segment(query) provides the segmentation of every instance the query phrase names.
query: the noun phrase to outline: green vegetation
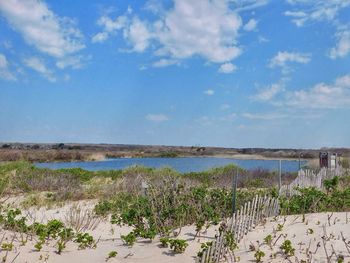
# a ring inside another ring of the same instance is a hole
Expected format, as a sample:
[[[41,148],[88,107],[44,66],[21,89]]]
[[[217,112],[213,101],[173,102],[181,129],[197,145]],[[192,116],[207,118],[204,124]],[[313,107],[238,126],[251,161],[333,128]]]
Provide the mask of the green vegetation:
[[[59,254],[65,249],[66,245],[70,240],[78,244],[79,249],[91,248],[95,246],[95,242],[92,236],[87,233],[75,233],[71,228],[67,228],[62,222],[56,219],[51,220],[44,224],[36,222],[29,224],[27,222],[27,218],[23,216],[21,210],[15,209],[2,208],[0,212],[0,225],[4,230],[8,230],[20,233],[23,239],[25,234],[27,240],[29,236],[36,236],[38,241],[34,246],[35,250],[40,251],[45,243],[51,240],[56,240],[56,252]],[[2,243],[1,246],[2,250],[10,251],[13,247],[13,243]],[[22,244],[24,244],[26,240],[22,239]]]
[[[285,240],[280,247],[280,248],[286,257],[289,257],[294,255],[295,253],[295,248],[292,247],[292,242],[289,240]]]
[[[350,158],[342,158],[341,161],[341,166],[346,169],[349,169],[350,167]]]
[[[256,262],[262,262],[262,258],[266,255],[265,254],[263,251],[259,250],[257,250],[254,255],[254,256],[256,260]]]
[[[136,166],[116,171],[86,171],[80,168],[53,170],[38,168],[27,162],[0,163],[0,196],[12,194],[26,194],[22,205],[26,207],[58,204],[67,201],[95,198],[99,200],[92,215],[110,219],[111,224],[131,226],[131,232],[120,236],[126,246],[132,246],[139,240],[152,242],[158,235],[162,246],[170,249],[175,253],[183,253],[188,245],[187,241],[178,238],[182,228],[188,225],[196,225],[195,239],[211,226],[216,226],[220,233],[224,233],[224,244],[233,255],[238,246],[232,233],[225,233],[222,222],[232,216],[232,179],[238,168],[240,175],[238,186],[236,204],[238,208],[258,195],[279,196],[276,187],[277,179],[276,174],[261,170],[247,171],[232,165],[200,172],[181,174],[169,168],[155,169]],[[49,241],[54,241],[57,253],[64,251],[68,242],[74,242],[79,249],[96,248],[96,242],[90,234],[79,231],[67,222],[71,229],[58,220],[51,220],[44,224],[36,222],[29,224],[20,210],[3,207],[0,210],[0,226],[4,229],[35,236],[34,250],[42,251]],[[301,195],[280,198],[281,214],[300,214],[329,211],[350,211],[350,175],[324,181],[324,190],[313,188],[298,189]],[[285,257],[293,256],[295,250],[286,239],[279,248]],[[256,262],[261,262],[266,253],[257,248],[254,254]],[[0,247],[5,251],[12,251],[13,245],[9,242],[3,242]],[[267,235],[263,242],[271,248],[273,236]],[[200,254],[209,249],[212,242],[202,244]],[[116,256],[116,251],[111,251],[106,260]],[[285,182],[294,178],[296,174],[289,174],[290,178],[284,178]],[[283,224],[278,224],[276,230],[283,231]],[[314,230],[308,229],[307,234],[312,235]],[[26,239],[22,238],[21,242],[25,245]]]
[[[323,212],[350,211],[350,179],[349,175],[344,177],[335,177],[332,179],[324,181],[324,185],[326,189],[326,192],[315,188],[310,188],[298,189],[301,195],[295,195],[289,198],[281,198],[280,200],[281,209],[283,214],[303,214],[308,213]]]
[[[110,251],[108,254],[107,259],[106,257],[106,261],[107,261],[112,258],[116,257],[118,253],[117,251]]]
[[[191,224],[197,225],[198,233],[203,227],[207,228],[211,225],[218,225],[223,218],[227,218],[231,215],[232,198],[232,194],[231,190],[211,188],[200,186],[187,188],[182,184],[168,178],[160,184],[156,186],[150,186],[147,196],[138,196],[128,193],[119,193],[109,200],[104,200],[95,206],[95,211],[98,215],[105,216],[112,213],[111,222],[112,224],[132,226],[134,229],[132,233],[132,237],[137,237],[153,239],[157,233],[163,236],[167,236],[183,226]],[[264,194],[268,192],[261,190],[250,191],[238,190],[237,195],[238,206],[245,202],[253,199],[256,194]]]

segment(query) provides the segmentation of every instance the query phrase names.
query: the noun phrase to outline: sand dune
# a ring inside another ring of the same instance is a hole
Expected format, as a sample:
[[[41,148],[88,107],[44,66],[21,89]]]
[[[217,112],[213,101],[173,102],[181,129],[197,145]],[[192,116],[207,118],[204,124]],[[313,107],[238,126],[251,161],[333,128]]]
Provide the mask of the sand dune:
[[[347,255],[344,262],[348,262],[350,258],[344,243],[341,238],[341,231],[348,240],[350,240],[350,221],[345,213],[334,213],[328,221],[330,213],[306,214],[304,221],[302,215],[273,218],[269,218],[266,223],[258,226],[243,239],[235,253],[236,257],[241,262],[255,262],[253,247],[264,252],[263,262],[299,262],[307,259],[307,247],[312,253],[312,262],[327,262],[322,240],[325,228],[327,238],[326,247],[330,255],[332,252],[332,245],[338,255]],[[8,253],[7,262],[10,262],[17,256],[14,262],[53,262],[57,263],[80,262],[105,262],[109,251],[117,251],[119,255],[107,261],[112,262],[136,263],[141,262],[149,263],[160,262],[177,262],[181,263],[194,262],[194,257],[200,249],[200,243],[212,240],[216,232],[215,227],[211,227],[207,233],[203,233],[199,238],[194,239],[195,226],[187,226],[182,229],[179,237],[188,241],[189,245],[184,254],[175,254],[167,248],[161,248],[158,238],[151,242],[147,240],[140,240],[132,247],[125,246],[119,236],[131,232],[131,228],[126,226],[120,227],[110,224],[108,219],[99,223],[96,229],[88,231],[98,240],[97,248],[80,250],[75,243],[69,242],[61,255],[55,254],[55,240],[44,246],[40,252],[34,250],[35,239],[29,241],[24,246],[20,246],[19,241],[15,241],[15,248]],[[69,211],[76,203],[53,209],[28,209],[28,219],[43,222],[55,218],[65,221]],[[281,252],[280,245],[287,239],[291,241],[293,246],[296,250],[294,256],[287,259]],[[275,244],[271,248],[264,242],[264,238],[271,234]],[[95,202],[80,202],[79,205],[85,209],[91,209]],[[278,224],[283,225],[281,231],[276,231]],[[7,238],[11,239],[12,233],[6,233]],[[4,256],[6,251],[2,251],[0,257]],[[318,249],[317,244],[322,244]],[[331,261],[335,261],[334,255]]]

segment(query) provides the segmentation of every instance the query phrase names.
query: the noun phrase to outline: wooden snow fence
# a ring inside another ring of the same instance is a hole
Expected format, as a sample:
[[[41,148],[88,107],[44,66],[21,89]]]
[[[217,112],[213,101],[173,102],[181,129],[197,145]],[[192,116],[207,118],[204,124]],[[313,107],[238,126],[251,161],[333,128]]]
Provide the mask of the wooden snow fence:
[[[335,169],[331,169],[323,168],[317,172],[307,169],[303,170],[299,170],[298,175],[290,184],[282,186],[278,194],[289,197],[300,193],[296,188],[301,188],[314,187],[318,189],[323,189],[323,182],[336,176],[341,176],[345,173],[341,167]]]
[[[209,248],[203,251],[202,255],[196,258],[196,263],[212,263],[221,262],[226,259],[229,250],[226,243],[226,238],[228,233],[232,233],[236,243],[238,244],[248,232],[255,228],[259,224],[265,220],[266,218],[279,215],[279,204],[278,199],[265,196],[257,196],[251,201],[247,202],[236,211],[233,216],[229,221],[227,229],[221,233],[221,235],[216,237]]]
[[[314,171],[306,169],[307,170],[299,170],[298,175],[291,183],[287,185],[283,185],[279,191],[280,195],[291,196],[292,196],[299,193],[298,192],[297,188],[315,187],[321,190],[322,186],[323,177],[323,173],[322,169],[317,175]]]

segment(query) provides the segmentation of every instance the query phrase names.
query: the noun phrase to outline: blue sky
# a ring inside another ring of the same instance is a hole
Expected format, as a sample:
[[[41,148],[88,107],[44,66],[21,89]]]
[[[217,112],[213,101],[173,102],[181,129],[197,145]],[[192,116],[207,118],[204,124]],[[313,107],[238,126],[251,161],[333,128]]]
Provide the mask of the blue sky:
[[[0,141],[23,142],[71,142],[221,146],[232,147],[278,147],[309,148],[331,146],[350,147],[350,0],[190,0],[106,1],[0,0]]]

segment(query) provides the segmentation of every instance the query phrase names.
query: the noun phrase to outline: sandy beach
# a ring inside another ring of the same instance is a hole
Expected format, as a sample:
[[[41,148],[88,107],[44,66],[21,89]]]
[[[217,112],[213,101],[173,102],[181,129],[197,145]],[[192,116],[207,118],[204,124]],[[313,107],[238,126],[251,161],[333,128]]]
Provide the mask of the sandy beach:
[[[239,249],[234,252],[236,259],[242,262],[255,262],[254,255],[258,249],[264,252],[263,262],[300,262],[311,257],[311,262],[327,262],[323,242],[325,238],[325,246],[329,254],[332,254],[333,247],[338,255],[348,255],[346,246],[341,237],[341,232],[349,242],[350,238],[350,219],[346,212],[340,213],[322,213],[291,216],[272,218],[268,218],[264,224],[259,225],[251,232],[247,234],[239,244]],[[212,227],[205,233],[201,233],[200,237],[194,238],[195,230],[194,226],[183,227],[178,238],[185,239],[189,245],[184,254],[176,254],[169,249],[161,247],[158,237],[152,241],[139,239],[133,247],[127,247],[119,237],[130,232],[131,228],[127,226],[120,227],[113,225],[107,220],[98,221],[95,228],[87,230],[97,241],[97,248],[78,249],[77,243],[69,242],[60,256],[55,251],[56,241],[46,243],[40,252],[33,249],[36,239],[30,240],[23,246],[19,241],[19,234],[5,231],[3,240],[11,240],[15,234],[14,249],[7,254],[8,262],[43,262],[65,263],[70,262],[106,262],[107,255],[112,251],[118,251],[117,257],[107,260],[111,262],[123,262],[127,263],[148,262],[173,262],[186,263],[195,262],[195,257],[200,248],[201,243],[213,240],[216,233],[216,227]],[[25,212],[29,221],[45,222],[51,219],[59,219],[67,224],[70,211],[78,206],[83,210],[92,210],[95,201],[70,203],[60,208],[48,209],[44,208],[36,209],[30,209]],[[285,240],[290,240],[295,251],[295,256],[286,257],[281,251],[280,247]],[[269,234],[273,238],[270,246],[264,240]],[[0,257],[4,256],[6,251],[1,250]]]

